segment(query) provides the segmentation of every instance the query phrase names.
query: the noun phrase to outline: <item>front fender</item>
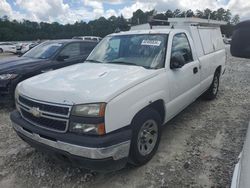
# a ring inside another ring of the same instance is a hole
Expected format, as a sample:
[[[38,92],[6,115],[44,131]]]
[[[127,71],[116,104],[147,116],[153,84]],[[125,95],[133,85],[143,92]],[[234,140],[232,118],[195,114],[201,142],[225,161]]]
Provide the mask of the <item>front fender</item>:
[[[167,92],[168,84],[166,73],[167,72],[163,72],[158,75],[137,85],[122,93],[113,99],[107,104],[105,116],[105,124],[106,132],[110,132],[121,128],[130,125],[135,115],[141,110],[147,106],[151,103],[158,100],[163,100],[166,105],[169,99],[169,93]]]

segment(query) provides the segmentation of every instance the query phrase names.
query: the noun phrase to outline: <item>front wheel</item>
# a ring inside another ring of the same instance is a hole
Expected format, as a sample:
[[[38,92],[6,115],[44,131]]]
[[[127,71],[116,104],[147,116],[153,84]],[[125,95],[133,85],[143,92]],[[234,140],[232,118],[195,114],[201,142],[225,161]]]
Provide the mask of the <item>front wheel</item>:
[[[205,99],[210,100],[215,99],[217,95],[219,87],[219,82],[220,76],[219,72],[216,72],[214,76],[213,81],[211,85],[207,91],[205,92],[204,97]]]
[[[131,163],[137,166],[140,166],[146,163],[153,157],[157,150],[159,145],[161,134],[161,119],[159,114],[154,109],[148,108],[147,108],[136,116],[132,123],[133,129],[133,134],[131,144],[130,155],[130,159]]]
[[[0,48],[0,53],[3,53],[3,49]]]

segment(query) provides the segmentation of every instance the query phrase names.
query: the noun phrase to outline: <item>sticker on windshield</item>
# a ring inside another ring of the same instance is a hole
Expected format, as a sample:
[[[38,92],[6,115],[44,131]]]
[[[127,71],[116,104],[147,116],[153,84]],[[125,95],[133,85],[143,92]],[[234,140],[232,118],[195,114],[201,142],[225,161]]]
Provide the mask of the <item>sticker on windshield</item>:
[[[162,41],[154,40],[143,40],[141,44],[142,45],[155,46],[160,46],[161,42]]]

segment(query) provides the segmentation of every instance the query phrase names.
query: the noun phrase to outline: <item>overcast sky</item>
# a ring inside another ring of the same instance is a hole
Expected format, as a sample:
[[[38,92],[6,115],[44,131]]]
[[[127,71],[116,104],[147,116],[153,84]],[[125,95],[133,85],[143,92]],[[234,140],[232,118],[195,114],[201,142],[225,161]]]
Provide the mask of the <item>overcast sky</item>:
[[[215,9],[222,7],[231,10],[233,14],[239,14],[242,20],[250,19],[250,0],[136,0],[67,0],[0,0],[0,16],[6,15],[13,19],[21,20],[26,19],[34,21],[39,21],[52,22],[56,21],[63,24],[68,23],[72,23],[83,20],[88,21],[103,16],[107,18],[113,15],[117,16],[121,14],[126,18],[130,18],[133,12],[141,8],[144,11],[155,9],[159,12],[163,12],[169,9],[173,10],[177,8],[184,10],[191,9],[194,11],[198,9],[202,10],[206,8]]]

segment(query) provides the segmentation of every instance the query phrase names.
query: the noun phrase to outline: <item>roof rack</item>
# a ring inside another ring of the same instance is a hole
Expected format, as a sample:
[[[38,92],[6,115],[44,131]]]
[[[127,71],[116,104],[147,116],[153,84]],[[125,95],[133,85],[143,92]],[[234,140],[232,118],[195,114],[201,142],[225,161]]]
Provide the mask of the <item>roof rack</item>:
[[[168,18],[168,20],[164,20],[154,19],[150,20],[149,23],[132,26],[130,30],[137,30],[150,29],[169,28],[173,29],[176,27],[180,28],[185,27],[193,26],[214,27],[218,27],[222,25],[226,25],[227,23],[228,22],[215,20],[209,19],[205,19],[193,17],[187,17],[185,18]]]
[[[175,26],[180,25],[185,26],[183,25],[190,26],[218,26],[225,25],[228,23],[224,21],[213,20],[209,19],[204,19],[192,17],[187,17],[189,18],[168,18],[168,22],[170,23],[170,26]]]

